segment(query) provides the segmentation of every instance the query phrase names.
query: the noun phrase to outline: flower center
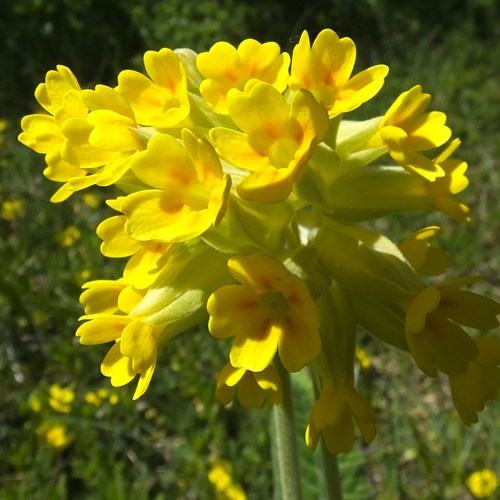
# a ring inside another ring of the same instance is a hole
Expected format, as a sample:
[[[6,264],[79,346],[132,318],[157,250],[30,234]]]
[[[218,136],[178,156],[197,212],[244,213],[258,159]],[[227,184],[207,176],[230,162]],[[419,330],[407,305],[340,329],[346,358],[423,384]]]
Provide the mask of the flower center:
[[[266,311],[269,316],[274,320],[280,320],[284,318],[288,312],[289,307],[289,303],[288,301],[281,292],[267,292],[269,293],[260,294],[258,300],[259,306]]]

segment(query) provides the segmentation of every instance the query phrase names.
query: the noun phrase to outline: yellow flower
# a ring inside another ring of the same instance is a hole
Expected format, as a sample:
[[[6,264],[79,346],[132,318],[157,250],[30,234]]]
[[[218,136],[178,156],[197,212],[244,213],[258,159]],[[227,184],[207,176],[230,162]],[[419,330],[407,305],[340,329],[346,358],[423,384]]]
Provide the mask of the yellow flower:
[[[262,44],[252,39],[245,39],[237,48],[226,42],[219,42],[213,45],[210,50],[199,54],[196,59],[196,64],[199,71],[206,79],[200,83],[200,91],[205,100],[215,112],[228,114],[228,94],[231,89],[236,89],[243,91],[247,82],[255,79],[270,84],[280,92],[285,90],[288,78],[288,69],[290,62],[290,56],[286,53],[280,53],[280,47],[275,42],[269,42]]]
[[[235,368],[228,362],[219,375],[217,380],[216,393],[216,398],[224,405],[229,404],[236,396],[244,408],[261,408],[267,399],[273,405],[280,404],[282,396],[281,389],[281,384],[278,373],[274,366],[270,365],[261,372],[253,372],[240,368]]]
[[[59,424],[54,424],[49,422],[44,424],[43,424],[37,428],[37,434],[40,440],[56,450],[60,450],[66,447],[69,442],[69,438],[66,431],[67,431],[66,426]]]
[[[352,387],[348,385],[335,385],[322,391],[310,415],[305,437],[306,443],[311,449],[315,449],[322,433],[327,448],[332,454],[345,453],[349,452],[353,447],[355,434],[353,420],[357,421],[363,440],[367,443],[371,442],[376,434],[376,415],[368,401],[364,398]]]
[[[232,475],[232,467],[228,462],[221,460],[216,460],[212,465],[208,475],[208,479],[215,487],[217,494],[217,499],[222,500],[245,500],[247,498],[240,485],[233,482]]]
[[[97,195],[92,193],[83,193],[82,198],[83,202],[88,206],[92,208],[98,208],[101,202],[101,198]]]
[[[9,200],[2,202],[0,213],[0,217],[4,220],[8,222],[12,222],[18,219],[23,213],[24,209],[22,201],[18,199]]]
[[[468,167],[467,163],[462,160],[449,158],[460,145],[460,139],[455,139],[434,159],[434,163],[440,167],[444,173],[443,177],[439,177],[432,182],[425,182],[425,188],[430,198],[434,208],[454,219],[460,222],[470,222],[469,208],[454,196],[463,191],[468,185],[469,181],[465,174]]]
[[[103,241],[101,245],[101,251],[103,255],[113,258],[130,257],[125,266],[123,277],[127,283],[133,283],[136,288],[141,289],[149,287],[157,277],[162,268],[160,258],[166,255],[171,245],[168,243],[158,243],[154,241],[138,241],[134,239],[125,232],[125,224],[127,220],[125,214],[108,218],[99,224],[97,228],[97,234]],[[112,207],[121,211],[123,198],[111,202]]]
[[[81,99],[89,113],[78,119],[66,120],[61,127],[66,139],[63,150],[63,157],[72,164],[84,169],[86,175],[69,179],[64,191],[72,192],[81,190],[94,185],[108,186],[120,180],[125,173],[129,170],[130,160],[134,153],[144,149],[147,141],[138,126],[132,109],[122,96],[114,89],[103,85],[97,85],[95,90],[82,90]]]
[[[58,384],[54,384],[49,387],[49,404],[51,408],[58,412],[63,413],[69,413],[71,410],[71,404],[75,397],[74,391],[69,388],[63,388]]]
[[[486,468],[472,473],[467,480],[467,485],[474,497],[479,499],[486,498],[492,495],[497,488],[499,483],[496,475],[494,471],[488,468]]]
[[[142,125],[164,128],[175,127],[188,117],[190,109],[187,90],[187,82],[184,67],[179,58],[174,51],[163,47],[160,51],[147,51],[144,56],[144,65],[150,79],[140,73],[132,70],[123,70],[118,76],[118,85],[116,89],[130,105],[135,115],[137,122]]]
[[[218,224],[223,216],[230,184],[230,177],[223,174],[220,162],[211,145],[207,142],[196,138],[189,130],[185,129],[182,134],[184,146],[171,136],[160,133],[149,140],[147,151],[137,154],[132,163],[132,170],[139,179],[153,188],[141,190],[126,196],[121,207],[127,219],[125,223],[125,232],[137,241],[153,241],[159,243],[181,242],[198,236],[212,226]]]
[[[441,249],[432,246],[428,241],[431,238],[444,232],[437,226],[430,226],[421,229],[409,236],[398,245],[400,250],[418,274],[425,276],[435,276],[444,273],[447,267],[449,260],[449,255]]]
[[[218,492],[224,491],[232,482],[231,472],[232,472],[230,464],[224,461],[217,460],[212,466],[209,472],[208,477],[210,481],[215,487]]]
[[[97,407],[101,406],[102,402],[102,400],[96,392],[89,392],[85,393],[84,398],[86,402]]]
[[[364,70],[351,78],[356,58],[356,48],[354,42],[349,38],[339,38],[335,32],[329,29],[325,29],[319,33],[311,47],[308,34],[305,30],[293,51],[291,73],[289,85],[292,90],[297,90],[303,88],[310,90],[317,101],[327,109],[329,117],[333,118],[341,114],[354,110],[377,94],[383,85],[384,79],[388,72],[388,67],[384,65],[377,65]]]
[[[364,350],[357,346],[355,350],[355,355],[357,359],[362,370],[369,370],[371,366],[371,361],[369,356]]]
[[[481,337],[474,340],[476,344],[479,354],[477,357],[468,363],[467,371],[463,373],[453,373],[449,375],[449,382],[454,405],[460,416],[467,426],[478,421],[477,412],[482,411],[487,400],[492,400],[498,397],[500,386],[500,338],[494,337]]]
[[[225,338],[236,335],[230,351],[231,366],[255,372],[260,372],[270,365],[277,351],[284,366],[291,372],[298,371],[313,360],[318,355],[321,346],[318,315],[308,289],[302,280],[288,271],[282,263],[273,257],[262,254],[230,258],[228,265],[231,273],[242,285],[228,285],[218,289],[209,298],[207,308],[210,315],[209,324],[210,333],[217,338]]]
[[[405,327],[408,346],[416,363],[423,372],[432,377],[437,377],[437,369],[447,374],[458,373],[465,373],[468,368],[468,363],[476,358],[479,352],[475,342],[459,324],[469,327],[485,330],[497,327],[499,323],[496,317],[500,312],[500,304],[490,299],[473,292],[461,290],[462,286],[471,284],[481,279],[477,277],[466,277],[448,281],[425,288],[413,297],[407,305]]]
[[[111,384],[116,387],[128,384],[139,374],[139,379],[133,399],[140,397],[147,389],[156,366],[157,352],[159,345],[206,319],[205,303],[210,293],[227,280],[227,257],[199,242],[186,248],[183,244],[173,245],[163,257],[164,270],[154,282],[154,287],[137,288],[124,278],[120,280],[98,280],[86,284],[80,299],[85,307],[85,315],[79,319],[86,320],[76,331],[82,345],[94,345],[114,342],[101,364],[101,372],[111,379]]]
[[[57,65],[57,71],[52,70],[47,73],[45,83],[40,84],[35,91],[35,96],[44,109],[51,114],[34,114],[23,117],[21,124],[23,131],[18,138],[20,142],[39,153],[45,154],[47,166],[43,173],[50,180],[66,183],[54,194],[51,200],[56,202],[63,201],[74,192],[66,182],[72,179],[85,176],[87,172],[78,166],[70,163],[65,157],[66,138],[62,129],[67,122],[80,124],[85,121],[88,110],[81,99],[81,89],[74,75],[66,66]]]
[[[88,269],[86,269],[79,272],[75,273],[74,278],[75,282],[79,285],[81,286],[83,284],[88,281],[91,275],[91,271]]]
[[[243,199],[267,202],[278,202],[288,197],[301,167],[308,159],[312,150],[322,139],[326,133],[328,120],[325,110],[316,102],[310,93],[302,90],[297,92],[293,97],[290,104],[273,86],[265,83],[257,83],[247,92],[234,95],[229,102],[229,113],[234,122],[242,131],[219,127],[211,128],[210,137],[215,144],[218,154],[224,159],[237,167],[252,172],[239,182],[236,190]]]
[[[28,402],[30,409],[36,413],[40,413],[41,409],[42,409],[42,405],[40,397],[36,394],[32,394],[29,399]]]
[[[380,136],[384,144],[388,147],[390,156],[400,165],[411,172],[421,176],[432,182],[445,175],[444,169],[436,162],[431,160],[419,152],[442,146],[451,137],[451,130],[445,124],[447,115],[437,111],[425,112],[431,100],[430,94],[422,93],[421,85],[417,85],[408,91],[401,94],[392,105],[386,113],[380,124]]]
[[[58,243],[63,247],[70,247],[74,245],[81,237],[81,232],[75,225],[69,226],[56,236]]]

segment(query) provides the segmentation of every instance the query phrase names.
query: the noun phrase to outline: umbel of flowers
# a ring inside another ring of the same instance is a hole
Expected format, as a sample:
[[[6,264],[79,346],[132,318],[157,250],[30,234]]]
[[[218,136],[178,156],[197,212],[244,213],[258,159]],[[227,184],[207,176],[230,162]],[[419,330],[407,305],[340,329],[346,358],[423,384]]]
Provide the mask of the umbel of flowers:
[[[469,222],[469,209],[457,195],[467,187],[466,163],[453,155],[461,141],[453,137],[443,112],[428,110],[431,97],[418,85],[398,95],[384,115],[363,121],[349,120],[349,113],[377,95],[389,70],[380,64],[353,74],[356,52],[354,42],[326,28],[311,42],[305,31],[289,56],[276,43],[245,40],[237,47],[221,41],[200,55],[188,49],[149,51],[144,55],[145,73],[125,69],[118,76],[117,85],[82,89],[72,72],[65,65],[49,72],[34,94],[45,112],[24,117],[19,141],[46,157],[45,176],[61,185],[50,200],[57,203],[90,186],[117,186],[122,194],[106,201],[115,213],[97,226],[104,256],[127,259],[120,279],[86,282],[80,299],[86,311],[76,334],[84,345],[110,343],[100,369],[114,387],[136,382],[135,399],[145,394],[157,365],[157,350],[172,338],[204,323],[215,339],[232,339],[227,361],[215,384],[215,395],[224,405],[237,398],[245,408],[281,404],[282,388],[278,365],[293,373],[309,367],[318,394],[305,433],[307,444],[314,449],[321,437],[332,454],[352,449],[356,425],[367,443],[376,435],[376,414],[369,401],[357,391],[354,374],[356,333],[360,327],[382,342],[409,352],[419,369],[430,377],[447,376],[456,410],[467,425],[475,422],[486,401],[497,397],[500,383],[500,338],[471,334],[469,327],[483,331],[498,327],[499,303],[466,289],[481,277],[438,278],[447,270],[448,256],[428,241],[441,230],[434,226],[420,229],[397,245],[365,222],[400,212],[439,211],[459,222]]]

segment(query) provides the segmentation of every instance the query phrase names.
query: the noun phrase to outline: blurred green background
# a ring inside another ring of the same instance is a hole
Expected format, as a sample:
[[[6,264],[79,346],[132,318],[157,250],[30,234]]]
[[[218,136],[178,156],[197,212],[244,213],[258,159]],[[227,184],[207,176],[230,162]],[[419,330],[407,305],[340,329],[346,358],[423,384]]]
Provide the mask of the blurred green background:
[[[37,111],[33,90],[56,64],[69,65],[84,88],[100,83],[115,85],[118,72],[126,68],[141,69],[142,55],[148,49],[189,47],[202,52],[221,39],[237,44],[247,37],[276,42],[290,52],[305,28],[313,38],[322,28],[332,28],[341,36],[351,36],[358,46],[358,69],[377,63],[389,64],[390,74],[380,94],[352,116],[365,117],[381,114],[399,93],[419,83],[434,96],[432,107],[446,112],[454,134],[462,139],[461,156],[469,162],[471,184],[464,197],[473,210],[473,223],[460,226],[440,216],[399,216],[377,223],[396,240],[429,221],[447,229],[439,243],[452,253],[456,274],[481,273],[487,277],[483,292],[500,299],[499,252],[500,216],[499,197],[500,117],[500,6],[496,0],[442,0],[438,2],[383,0],[285,2],[262,0],[173,0],[169,1],[87,0],[23,0],[0,3],[0,208],[0,316],[2,327],[0,357],[0,497],[10,499],[100,498],[105,499],[198,499],[225,498],[208,476],[220,459],[232,464],[226,471],[251,500],[273,498],[269,410],[247,411],[235,405],[226,410],[213,400],[215,377],[225,360],[227,345],[213,341],[203,329],[182,336],[164,347],[150,389],[137,403],[131,401],[133,387],[112,389],[98,371],[106,347],[80,347],[73,336],[81,310],[78,299],[82,283],[91,279],[119,277],[122,263],[102,258],[94,227],[108,213],[98,188],[56,207],[47,201],[56,187],[42,177],[43,158],[17,143],[21,116]],[[478,425],[465,429],[454,412],[446,387],[419,374],[406,355],[362,339],[371,366],[360,370],[359,384],[378,409],[381,430],[370,448],[359,447],[340,461],[347,499],[471,499],[465,480],[474,471],[488,467],[500,474],[499,403],[489,404]],[[304,424],[311,401],[306,378],[295,377],[306,500],[322,498],[321,484],[316,475],[317,454],[311,454],[302,443]]]

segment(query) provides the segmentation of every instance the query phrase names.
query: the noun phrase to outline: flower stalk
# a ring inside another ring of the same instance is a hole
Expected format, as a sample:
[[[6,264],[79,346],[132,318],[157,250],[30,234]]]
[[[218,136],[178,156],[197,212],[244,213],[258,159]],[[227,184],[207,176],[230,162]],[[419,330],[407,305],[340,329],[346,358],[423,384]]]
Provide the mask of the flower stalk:
[[[281,362],[277,359],[275,365],[281,378],[283,398],[281,405],[273,407],[273,417],[274,431],[273,433],[276,456],[276,461],[278,470],[274,471],[275,477],[279,477],[281,493],[281,500],[302,500],[301,479],[297,447],[296,430],[294,410],[292,389],[290,373],[284,368]]]

